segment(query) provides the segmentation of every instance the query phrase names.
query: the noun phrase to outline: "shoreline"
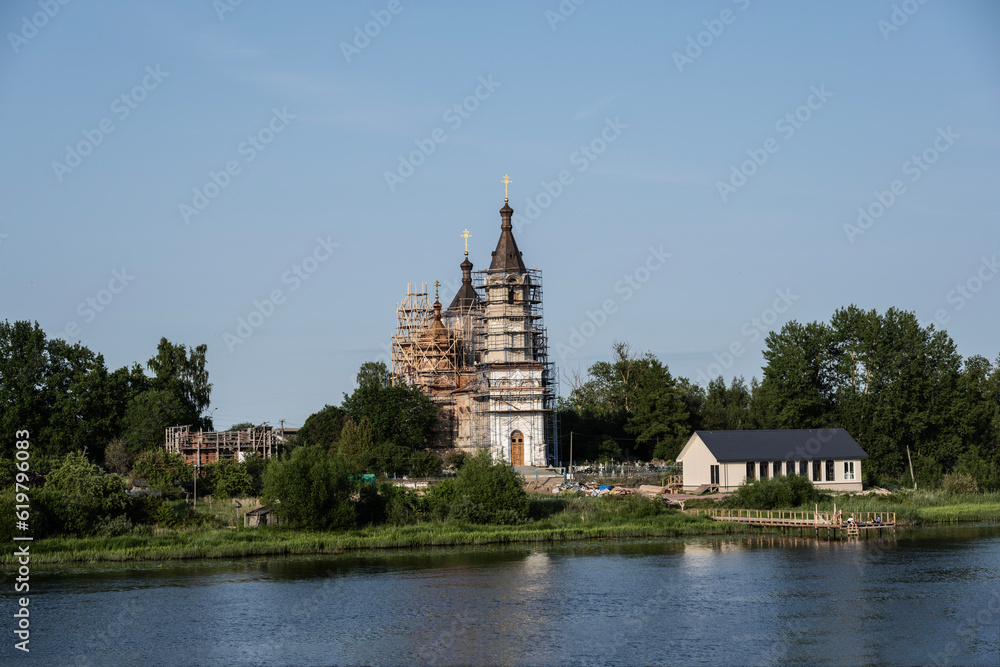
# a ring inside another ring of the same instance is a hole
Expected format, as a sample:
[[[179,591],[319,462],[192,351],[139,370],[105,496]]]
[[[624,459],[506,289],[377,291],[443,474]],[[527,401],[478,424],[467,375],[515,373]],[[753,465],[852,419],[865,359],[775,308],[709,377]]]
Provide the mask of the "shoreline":
[[[592,520],[581,515],[573,525],[554,525],[548,518],[510,526],[428,522],[403,526],[383,526],[337,531],[310,531],[274,526],[255,528],[163,529],[152,535],[125,535],[117,537],[59,537],[32,541],[31,555],[33,564],[46,564],[154,561],[292,555],[333,555],[356,551],[386,549],[417,549],[429,547],[525,543],[554,543],[575,541],[739,534],[781,534],[776,530],[717,521],[669,510],[660,514],[641,518]],[[991,504],[971,512],[961,505],[915,508],[897,521],[899,528],[990,523],[1000,524],[1000,505]],[[0,561],[9,565],[17,560],[8,553]]]

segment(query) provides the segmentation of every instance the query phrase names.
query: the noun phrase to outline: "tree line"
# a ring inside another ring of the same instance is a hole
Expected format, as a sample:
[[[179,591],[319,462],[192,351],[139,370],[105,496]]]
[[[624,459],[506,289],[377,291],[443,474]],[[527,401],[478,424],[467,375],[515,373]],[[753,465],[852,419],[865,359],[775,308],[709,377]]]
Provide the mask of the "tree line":
[[[163,445],[166,426],[191,424],[198,428],[212,429],[212,420],[204,414],[209,404],[212,387],[206,366],[207,346],[187,347],[161,338],[154,354],[146,363],[149,376],[139,364],[112,370],[107,369],[103,356],[78,343],[72,344],[58,338],[48,338],[37,323],[3,321],[0,328],[0,457],[12,459],[15,430],[29,430],[32,438],[32,470],[44,473],[66,454],[85,450],[92,462],[104,462],[110,443],[117,441],[112,454],[126,459]]]
[[[729,384],[720,376],[703,388],[684,377],[674,377],[654,354],[636,354],[627,343],[615,343],[611,360],[595,363],[585,376],[570,376],[570,394],[559,401],[560,453],[568,458],[569,434],[573,432],[574,460],[605,460],[631,458],[673,460],[694,430],[825,428],[844,427],[871,456],[862,466],[866,483],[910,483],[910,460],[918,486],[937,487],[947,473],[970,475],[981,489],[1000,489],[1000,356],[993,362],[978,354],[962,359],[947,332],[920,325],[913,313],[891,308],[884,313],[852,306],[836,310],[829,322],[789,323],[766,337],[762,379],[733,378]]]

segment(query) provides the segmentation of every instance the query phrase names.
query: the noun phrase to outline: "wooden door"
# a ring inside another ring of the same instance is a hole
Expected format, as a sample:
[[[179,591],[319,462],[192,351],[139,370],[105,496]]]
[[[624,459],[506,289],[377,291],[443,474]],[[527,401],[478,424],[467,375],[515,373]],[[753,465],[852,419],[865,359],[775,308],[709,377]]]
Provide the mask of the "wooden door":
[[[518,430],[512,433],[511,440],[511,455],[512,465],[517,466],[524,466],[524,441],[522,432]]]

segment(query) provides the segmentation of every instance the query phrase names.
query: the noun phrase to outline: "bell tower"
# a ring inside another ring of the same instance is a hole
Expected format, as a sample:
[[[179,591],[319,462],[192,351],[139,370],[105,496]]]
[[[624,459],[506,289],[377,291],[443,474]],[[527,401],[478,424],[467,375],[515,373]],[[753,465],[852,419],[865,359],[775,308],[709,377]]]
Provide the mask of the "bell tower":
[[[478,444],[489,449],[494,458],[506,460],[517,466],[544,466],[554,459],[556,452],[555,399],[555,375],[553,365],[548,359],[547,336],[542,321],[542,283],[540,270],[527,268],[512,232],[512,210],[507,196],[501,210],[501,234],[488,269],[476,273],[474,282],[481,304],[477,346],[480,356],[477,366],[477,390],[474,398]],[[511,181],[505,176],[505,185]]]

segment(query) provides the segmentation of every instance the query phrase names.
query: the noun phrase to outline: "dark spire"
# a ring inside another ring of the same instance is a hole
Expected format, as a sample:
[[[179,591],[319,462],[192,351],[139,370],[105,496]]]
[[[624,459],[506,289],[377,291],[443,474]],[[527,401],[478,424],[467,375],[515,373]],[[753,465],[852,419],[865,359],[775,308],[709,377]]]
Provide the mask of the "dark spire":
[[[505,196],[505,204],[500,210],[502,220],[501,229],[501,235],[496,249],[492,254],[492,261],[488,271],[498,271],[524,273],[526,269],[512,233],[512,227],[511,220],[513,211]]]
[[[467,313],[478,304],[479,299],[475,290],[472,285],[472,279],[471,274],[473,266],[472,262],[468,258],[468,252],[460,265],[462,272],[462,285],[456,294],[447,311],[447,315],[459,315]]]

